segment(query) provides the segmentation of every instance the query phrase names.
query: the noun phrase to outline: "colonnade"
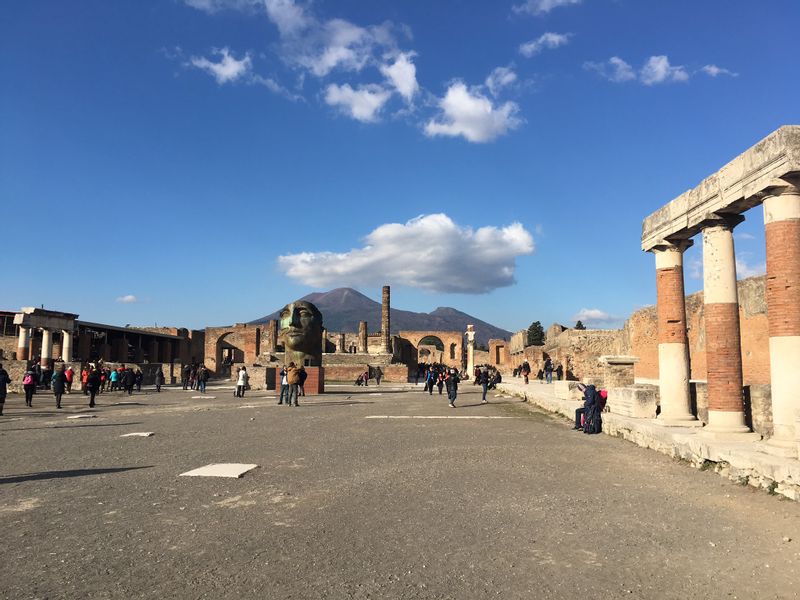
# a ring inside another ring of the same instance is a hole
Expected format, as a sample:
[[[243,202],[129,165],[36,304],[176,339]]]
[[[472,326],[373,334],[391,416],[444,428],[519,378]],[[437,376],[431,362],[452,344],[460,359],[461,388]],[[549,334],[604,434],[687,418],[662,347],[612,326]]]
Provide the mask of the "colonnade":
[[[17,360],[27,360],[31,358],[30,346],[35,328],[20,326],[19,329],[17,355]],[[53,358],[53,334],[55,330],[48,328],[38,328],[42,331],[41,363],[43,367],[49,366]],[[65,360],[71,360],[73,349],[73,332],[68,330],[61,330],[61,348],[60,355]]]
[[[770,186],[760,194],[764,216],[766,240],[766,298],[768,314],[772,404],[774,434],[768,443],[786,455],[797,455],[797,427],[800,381],[800,191],[795,184]],[[708,423],[704,431],[712,435],[739,437],[750,432],[745,422],[739,312],[733,230],[745,218],[738,214],[709,214],[700,225],[703,242],[704,317],[707,372]],[[661,410],[657,422],[667,425],[699,425],[692,413],[689,386],[690,370],[683,273],[683,253],[693,242],[674,234],[673,241],[666,241],[651,248],[656,262],[659,373]]]

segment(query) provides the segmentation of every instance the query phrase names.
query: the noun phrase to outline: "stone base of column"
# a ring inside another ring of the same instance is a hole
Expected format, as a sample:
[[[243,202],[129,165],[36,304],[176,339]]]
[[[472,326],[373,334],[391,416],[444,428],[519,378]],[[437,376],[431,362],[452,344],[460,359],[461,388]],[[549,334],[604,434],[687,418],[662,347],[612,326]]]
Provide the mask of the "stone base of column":
[[[697,419],[694,415],[688,414],[683,416],[677,415],[661,415],[661,414],[651,421],[655,424],[666,427],[702,427],[703,423]]]
[[[18,347],[17,350],[17,360],[27,360],[28,358],[28,348],[26,347]]]
[[[744,423],[744,413],[737,411],[721,411],[709,410],[709,423],[699,434],[717,441],[743,442],[758,441],[762,438],[760,435],[751,431]]]
[[[767,440],[764,442],[759,444],[759,450],[770,455],[791,458],[798,458],[798,443],[793,441],[777,440],[773,438]]]

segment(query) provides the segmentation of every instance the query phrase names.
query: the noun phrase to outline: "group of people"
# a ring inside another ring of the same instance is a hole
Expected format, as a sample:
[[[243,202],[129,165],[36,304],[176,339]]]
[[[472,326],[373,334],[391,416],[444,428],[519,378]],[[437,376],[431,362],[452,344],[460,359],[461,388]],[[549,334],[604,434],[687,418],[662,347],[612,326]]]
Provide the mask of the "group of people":
[[[550,357],[546,357],[543,366],[538,371],[536,376],[540,383],[552,383],[554,375],[558,381],[563,380],[564,372],[564,366],[560,363],[555,365]],[[529,377],[532,372],[530,365],[527,360],[520,365],[514,368],[512,373],[514,377],[523,377],[526,384],[529,382]]]
[[[429,365],[425,373],[424,383],[425,385],[424,390],[432,396],[434,387],[438,389],[440,396],[445,387],[447,390],[448,400],[450,408],[455,408],[455,402],[457,398],[458,386],[461,380],[461,375],[457,369],[436,363]]]
[[[182,384],[183,390],[191,389],[200,391],[201,393],[205,393],[207,383],[210,377],[210,373],[204,364],[192,363],[184,366],[182,370]]]
[[[280,380],[280,392],[279,399],[277,404],[297,407],[299,405],[298,400],[298,396],[305,396],[304,385],[308,375],[303,365],[296,365],[293,361],[287,365],[283,366],[279,374]]]
[[[598,390],[595,385],[585,385],[579,382],[578,387],[583,393],[584,397],[583,406],[575,410],[575,419],[574,430],[583,432],[589,434],[596,434],[602,432],[602,414],[605,408],[608,395],[607,390]]]

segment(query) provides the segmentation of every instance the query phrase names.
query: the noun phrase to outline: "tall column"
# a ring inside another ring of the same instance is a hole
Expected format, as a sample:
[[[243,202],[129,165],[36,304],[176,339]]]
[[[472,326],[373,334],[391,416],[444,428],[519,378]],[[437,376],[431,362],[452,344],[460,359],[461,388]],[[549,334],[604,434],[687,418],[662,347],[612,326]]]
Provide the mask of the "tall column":
[[[796,439],[795,424],[800,406],[800,383],[800,190],[792,185],[769,192],[763,203],[766,239],[766,294],[768,313],[772,406],[774,433],[768,444],[782,449],[788,456],[797,456],[798,450]]]
[[[654,248],[656,271],[658,339],[660,411],[655,423],[668,426],[685,425],[702,425],[691,412],[689,351],[686,319],[683,262],[683,254],[692,244],[691,239],[674,243],[666,242],[661,246]]]
[[[339,333],[338,337],[337,348],[337,353],[345,353],[346,351],[346,341],[345,334],[343,333]]]
[[[467,359],[467,363],[466,368],[468,377],[473,378],[474,376],[474,336],[475,338],[474,326],[470,324],[467,327],[466,335],[467,341],[466,353]]]
[[[360,321],[359,324],[358,347],[358,353],[368,353],[367,326],[367,321]]]
[[[156,363],[160,361],[159,352],[159,342],[157,338],[153,338],[150,342],[148,354],[149,361],[152,363]]]
[[[745,424],[743,405],[743,385],[738,296],[733,235],[733,229],[744,217],[733,215],[713,220],[703,231],[704,309],[706,346],[708,411],[708,424],[704,431],[713,434],[747,433],[749,429]]]
[[[52,359],[52,332],[48,329],[44,328],[42,331],[41,365],[43,367],[49,367]]]
[[[383,353],[391,353],[390,328],[390,286],[387,285],[382,287],[382,310],[381,333],[381,348]]]
[[[271,353],[275,353],[277,350],[278,332],[278,324],[277,320],[270,320],[267,325],[268,337],[268,351]]]
[[[323,327],[321,331],[321,350],[323,353],[327,352],[327,348],[328,334],[327,329]]]
[[[31,331],[29,327],[20,326],[19,331],[17,354],[17,360],[27,360],[29,357],[29,342],[31,334]]]
[[[62,330],[62,351],[61,349],[62,359],[66,362],[71,362],[72,358],[73,338],[73,332],[70,330]]]

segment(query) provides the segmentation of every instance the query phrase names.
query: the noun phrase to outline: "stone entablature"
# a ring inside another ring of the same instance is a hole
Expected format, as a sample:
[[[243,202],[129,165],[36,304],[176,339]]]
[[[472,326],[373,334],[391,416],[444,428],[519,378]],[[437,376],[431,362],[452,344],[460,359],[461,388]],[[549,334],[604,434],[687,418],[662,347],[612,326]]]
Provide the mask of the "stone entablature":
[[[641,248],[645,251],[650,251],[664,244],[665,240],[675,241],[687,239],[699,233],[704,229],[709,218],[716,214],[739,214],[761,204],[764,192],[771,188],[787,185],[787,178],[800,176],[800,126],[783,126],[771,134],[701,182],[698,186],[680,195],[643,220]]]

